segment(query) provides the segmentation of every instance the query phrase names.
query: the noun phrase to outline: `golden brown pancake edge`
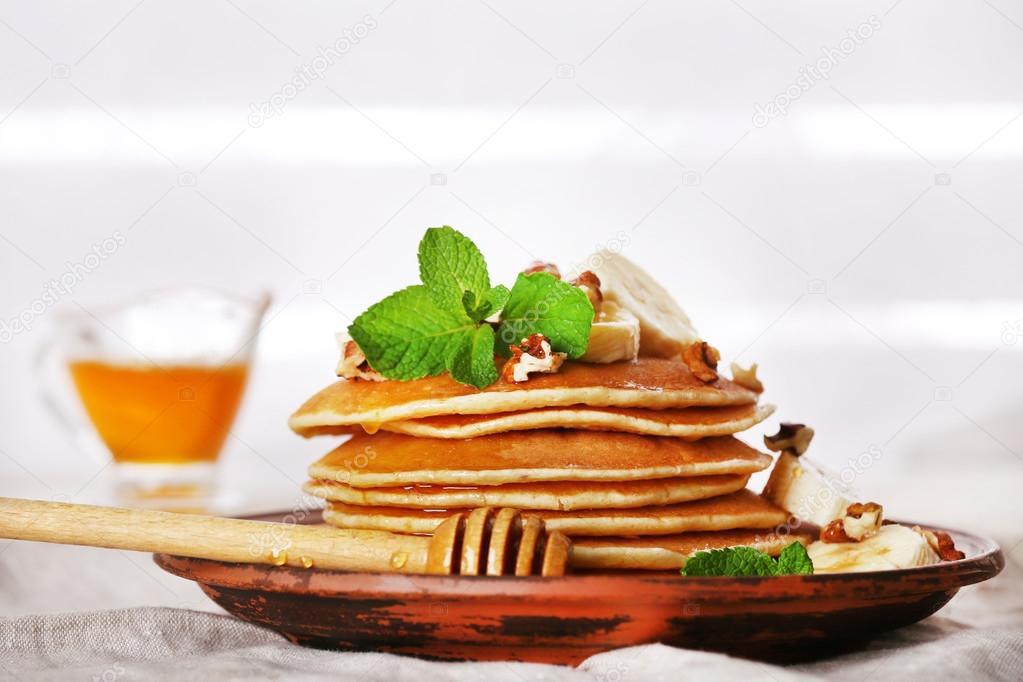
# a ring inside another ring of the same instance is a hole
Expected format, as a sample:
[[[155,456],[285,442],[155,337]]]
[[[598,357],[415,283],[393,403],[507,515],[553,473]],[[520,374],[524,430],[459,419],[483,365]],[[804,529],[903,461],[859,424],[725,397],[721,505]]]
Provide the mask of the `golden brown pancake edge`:
[[[446,485],[494,485],[548,481],[618,481],[726,474],[751,474],[765,469],[773,459],[731,436],[710,437],[696,441],[613,432],[607,433],[572,430],[538,430],[504,433],[464,440],[419,438],[395,433],[357,434],[311,465],[308,471],[311,478],[337,482],[363,488],[419,484]]]
[[[726,530],[738,528],[769,529],[783,525],[789,519],[786,512],[748,489],[734,493],[672,505],[622,509],[602,509],[571,511],[536,511],[524,512],[543,519],[549,530],[558,530],[572,537],[590,536],[653,535],[666,535],[698,531]],[[393,507],[367,507],[329,502],[324,512],[324,521],[341,528],[360,528],[407,533],[429,534],[448,517],[460,511],[456,509],[417,509]]]
[[[615,482],[545,482],[491,486],[414,486],[379,488],[355,488],[342,483],[312,480],[303,485],[306,492],[326,500],[365,506],[390,506],[420,508],[442,508],[511,507],[520,509],[561,510],[628,508],[671,504],[721,495],[741,490],[747,483],[749,475],[720,475],[698,477]]]

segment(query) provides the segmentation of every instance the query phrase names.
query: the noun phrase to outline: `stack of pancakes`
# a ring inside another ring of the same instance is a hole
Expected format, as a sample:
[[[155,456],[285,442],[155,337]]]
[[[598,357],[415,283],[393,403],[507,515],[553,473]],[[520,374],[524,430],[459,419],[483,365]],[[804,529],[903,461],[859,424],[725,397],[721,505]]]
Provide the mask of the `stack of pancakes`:
[[[500,381],[482,390],[459,384],[446,375],[411,381],[340,380],[309,399],[291,418],[290,425],[299,435],[354,434],[350,439],[311,466],[306,491],[327,501],[324,520],[339,527],[430,534],[450,514],[479,506],[514,507],[543,518],[549,529],[561,530],[575,541],[570,562],[574,568],[623,569],[676,569],[693,553],[702,549],[748,545],[775,555],[795,537],[774,532],[788,518],[785,511],[745,489],[750,475],[769,467],[771,459],[732,436],[770,416],[774,408],[758,404],[758,394],[722,377],[707,383],[695,377],[681,359],[645,358],[608,364],[566,363],[558,373],[534,375],[522,384]]]

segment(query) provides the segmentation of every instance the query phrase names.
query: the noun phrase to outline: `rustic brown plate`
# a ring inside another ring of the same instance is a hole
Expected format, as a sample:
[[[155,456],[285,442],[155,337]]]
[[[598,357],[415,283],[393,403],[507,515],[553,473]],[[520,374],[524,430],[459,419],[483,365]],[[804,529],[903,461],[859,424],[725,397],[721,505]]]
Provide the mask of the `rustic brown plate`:
[[[881,632],[917,622],[942,608],[961,587],[993,578],[1004,566],[1003,554],[993,540],[949,530],[966,559],[927,567],[869,573],[761,578],[683,578],[675,573],[592,573],[553,578],[505,578],[353,573],[229,563],[156,554],[155,563],[169,572],[197,582],[209,597],[234,616],[276,630],[298,644],[322,648],[383,651],[439,659],[529,661],[573,665],[601,651],[653,642],[773,661],[807,660],[855,648]]]

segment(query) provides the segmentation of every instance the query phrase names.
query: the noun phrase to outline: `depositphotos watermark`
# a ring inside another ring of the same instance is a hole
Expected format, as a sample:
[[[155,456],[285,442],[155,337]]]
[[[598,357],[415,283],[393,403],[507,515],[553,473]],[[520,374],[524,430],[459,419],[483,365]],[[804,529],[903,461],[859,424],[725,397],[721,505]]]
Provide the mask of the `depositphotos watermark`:
[[[126,670],[121,663],[115,663],[103,670],[101,674],[92,676],[92,682],[114,682],[125,674]]]
[[[792,104],[810,90],[819,82],[830,78],[830,72],[841,62],[852,54],[881,27],[881,20],[872,14],[868,19],[854,29],[849,29],[845,38],[841,39],[836,46],[821,48],[822,56],[812,63],[804,65],[799,72],[799,76],[790,84],[765,104],[755,103],[752,122],[755,127],[762,128],[768,125],[771,120],[787,114]]]
[[[273,559],[282,558],[282,563],[287,561],[287,551],[291,546],[291,542],[288,532],[288,527],[304,524],[308,518],[322,508],[322,499],[303,493],[290,512],[281,519],[278,525],[270,526],[257,532],[250,533],[248,545],[249,554],[254,557],[269,555]]]
[[[632,238],[629,233],[619,229],[614,235],[603,242],[594,245],[591,255],[582,263],[576,265],[568,271],[567,278],[572,279],[579,277],[584,271],[601,269],[608,257],[622,253],[632,242]]]
[[[250,104],[250,112],[247,119],[250,126],[259,129],[268,119],[282,114],[287,104],[316,81],[322,79],[330,68],[338,62],[349,52],[379,26],[377,19],[371,15],[365,15],[361,21],[342,30],[342,35],[331,44],[319,47],[316,55],[311,61],[296,68],[296,75],[264,101]]]
[[[824,486],[818,489],[814,493],[802,498],[795,503],[795,509],[790,509],[792,516],[784,523],[775,528],[775,533],[784,536],[801,527],[803,518],[808,518],[820,511],[833,505],[836,498],[849,496],[854,482],[875,464],[883,458],[884,452],[878,445],[870,445],[867,449],[854,458],[848,458],[845,466],[836,474],[829,472],[823,472]]]
[[[290,512],[281,519],[278,524],[250,534],[248,550],[252,557],[269,555],[271,559],[287,562],[287,551],[292,546],[288,531],[289,527],[309,522],[311,516],[323,509],[323,499],[304,493],[292,508]],[[333,475],[334,482],[349,483],[353,474],[366,468],[377,458],[378,454],[374,447],[370,445],[365,447],[353,456],[344,460]]]
[[[63,297],[71,295],[76,287],[90,274],[99,268],[105,260],[118,251],[127,242],[127,238],[121,231],[114,231],[111,235],[100,242],[92,245],[92,250],[77,261],[68,261],[62,274],[46,283],[40,296],[33,300],[13,318],[0,320],[0,344],[7,344],[18,334],[31,330],[37,320],[58,302]]]
[[[1013,321],[1003,321],[1001,337],[1001,341],[1007,345],[1016,345],[1023,337],[1023,318]]]

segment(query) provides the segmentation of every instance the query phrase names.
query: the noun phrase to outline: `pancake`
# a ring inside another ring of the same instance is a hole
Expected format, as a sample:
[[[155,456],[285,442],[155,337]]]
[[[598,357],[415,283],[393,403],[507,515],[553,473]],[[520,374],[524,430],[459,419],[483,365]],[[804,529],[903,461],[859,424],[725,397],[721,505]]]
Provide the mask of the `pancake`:
[[[431,509],[468,508],[490,506],[524,509],[559,510],[630,508],[669,504],[712,497],[738,491],[745,487],[749,477],[745,475],[710,476],[617,482],[544,482],[475,487],[471,486],[419,486],[368,488],[355,488],[342,483],[317,480],[307,482],[304,487],[305,492],[331,501],[363,506],[386,506]]]
[[[489,414],[520,411],[544,407],[576,405],[631,407],[655,409],[753,404],[757,402],[757,394],[723,378],[707,384],[697,379],[680,359],[642,358],[636,360],[597,365],[570,361],[557,373],[535,375],[523,383],[498,381],[482,390],[458,383],[447,374],[411,381],[387,381],[341,380],[327,387],[305,402],[289,420],[290,427],[301,435],[314,435],[317,427],[363,424],[370,426],[390,422],[442,415]]]
[[[749,405],[652,410],[639,408],[578,406],[537,408],[530,410],[480,415],[445,415],[384,423],[379,425],[380,430],[421,437],[462,439],[513,431],[550,428],[566,428],[603,431],[612,431],[650,435],[694,439],[738,433],[758,424],[774,412],[774,405]],[[305,431],[304,435],[339,434],[359,432],[361,428],[346,425],[317,427]]]
[[[672,505],[613,510],[554,511],[532,511],[527,514],[543,518],[549,531],[558,530],[572,537],[589,536],[675,534],[685,532],[723,530],[741,528],[770,529],[785,523],[788,516],[786,512],[748,489],[722,496]],[[363,507],[330,502],[323,515],[326,522],[337,527],[378,530],[405,533],[431,534],[454,511],[443,509],[415,509],[388,507]]]
[[[417,484],[486,486],[547,481],[618,481],[730,474],[750,474],[766,469],[773,459],[730,436],[714,437],[692,442],[679,439],[628,434],[565,430],[544,430],[506,433],[465,440],[428,439],[389,433],[355,436],[310,466],[309,478],[347,484],[359,488],[387,487]]]
[[[794,531],[790,534],[780,534],[761,530],[739,529],[721,531],[691,533],[663,536],[583,538],[574,541],[570,558],[570,566],[577,569],[628,570],[677,570],[683,567],[690,556],[699,551],[738,546],[751,546],[776,557],[784,547],[795,541],[806,544],[814,539],[809,531]]]

